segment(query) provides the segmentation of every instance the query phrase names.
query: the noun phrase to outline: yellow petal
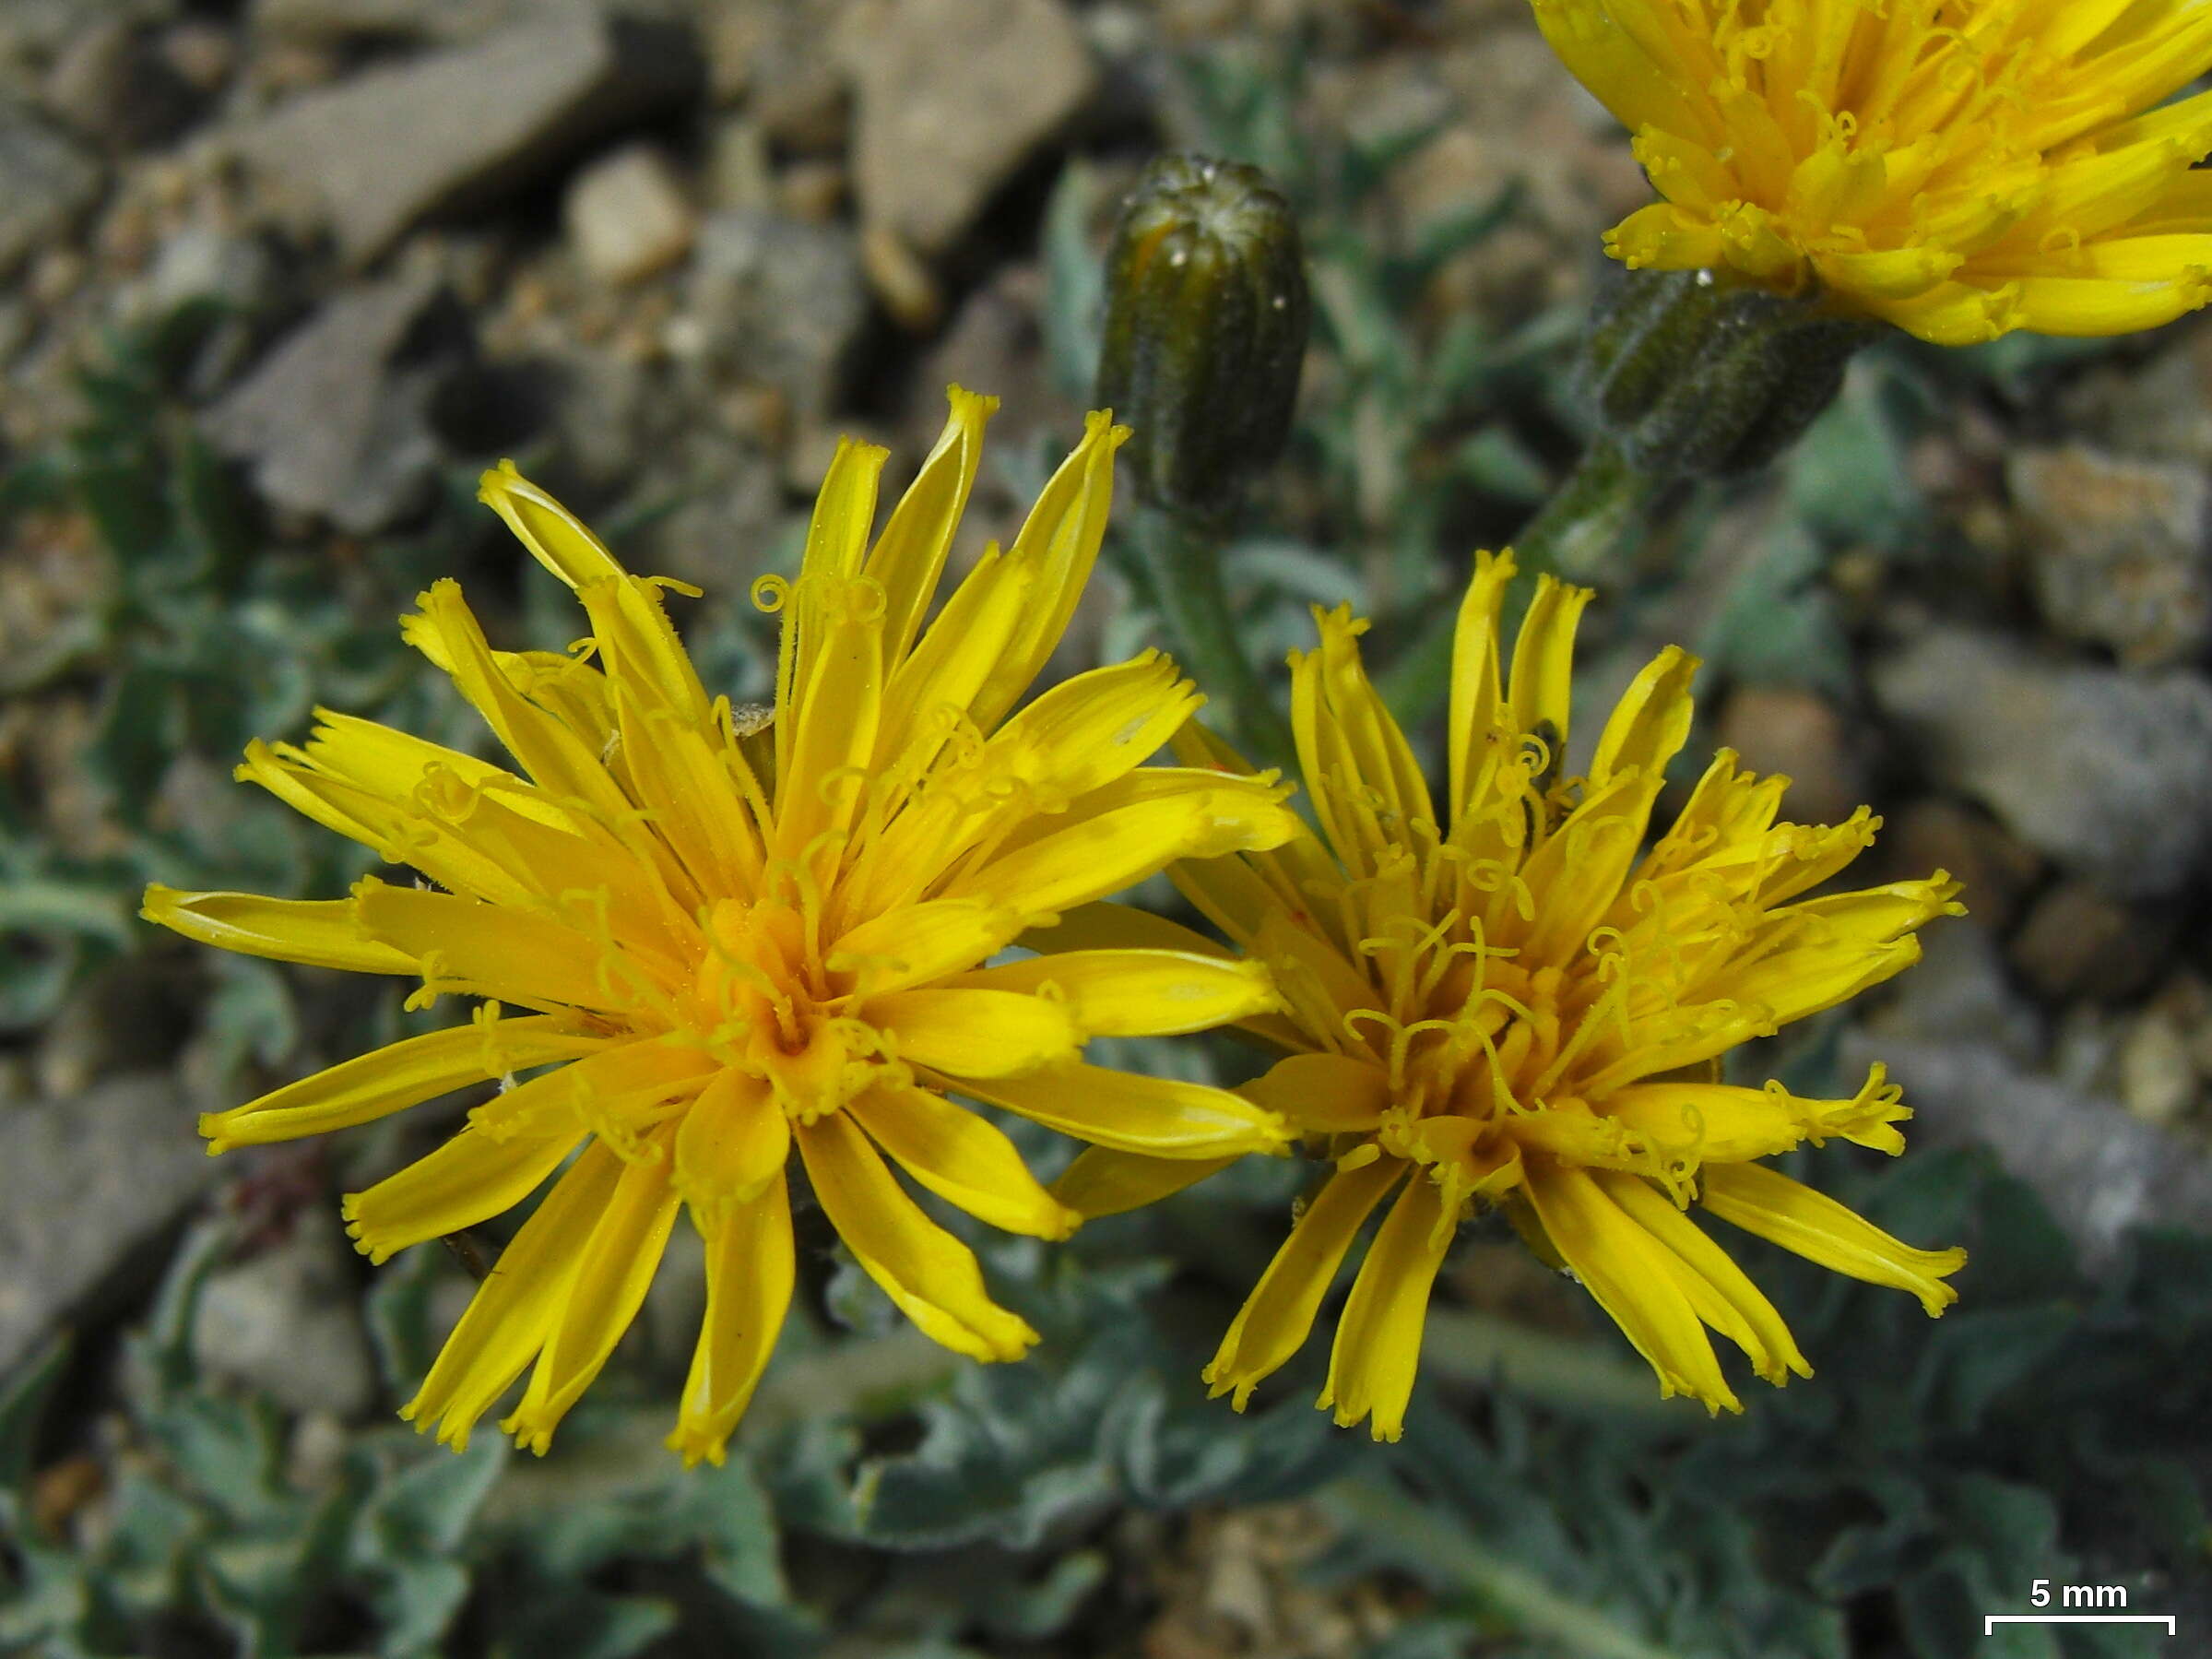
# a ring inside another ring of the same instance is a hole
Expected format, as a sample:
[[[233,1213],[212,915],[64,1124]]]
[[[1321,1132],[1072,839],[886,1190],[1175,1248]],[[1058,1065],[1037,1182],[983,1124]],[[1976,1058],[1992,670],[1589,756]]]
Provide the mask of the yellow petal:
[[[557,1424],[594,1380],[638,1310],[656,1274],[680,1204],[670,1180],[666,1136],[651,1158],[627,1162],[581,1253],[581,1259],[519,1406],[501,1424],[520,1448],[543,1455]]]
[[[1813,1374],[1779,1312],[1729,1256],[1686,1215],[1638,1176],[1600,1172],[1592,1178],[1631,1220],[1642,1226],[1657,1245],[1678,1257],[1686,1274],[1720,1300],[1720,1309],[1699,1309],[1700,1316],[1744,1349],[1760,1377],[1780,1385],[1792,1374],[1807,1378]]]
[[[539,1352],[567,1295],[596,1222],[615,1191],[624,1165],[613,1152],[597,1143],[587,1145],[508,1244],[444,1345],[420,1391],[398,1415],[425,1430],[435,1425],[439,1440],[465,1450],[471,1427],[499,1398]]]
[[[1717,1165],[1704,1173],[1702,1198],[1705,1207],[1719,1217],[1846,1276],[1911,1292],[1933,1318],[1957,1299],[1957,1290],[1942,1281],[1966,1263],[1964,1250],[1922,1250],[1906,1245],[1832,1199],[1761,1165]]]
[[[886,693],[877,763],[880,766],[915,746],[912,764],[925,766],[962,722],[981,726],[973,714],[987,681],[1035,607],[1035,590],[1041,576],[1033,564],[1014,563],[991,546],[955,589],[912,652],[897,666]]]
[[[1090,1144],[1129,1152],[1175,1158],[1216,1158],[1278,1149],[1290,1136],[1279,1117],[1226,1091],[1201,1084],[1140,1075],[1070,1061],[1016,1077],[946,1082],[950,1087]]]
[[[1231,954],[1224,945],[1183,925],[1130,906],[1101,900],[1069,910],[1054,925],[1030,931],[1017,942],[1025,948],[1046,954],[1110,950],[1139,950],[1180,952],[1225,958]]]
[[[1046,691],[1007,722],[992,739],[978,760],[978,770],[998,778],[1022,780],[1034,809],[1049,812],[1122,777],[1160,750],[1202,700],[1172,660],[1150,650],[1129,661],[1082,672]]]
[[[1050,1188],[1054,1198],[1087,1219],[1125,1213],[1182,1191],[1236,1161],[1234,1157],[1212,1159],[1169,1159],[1091,1145],[1082,1151]]]
[[[1333,1173],[1304,1210],[1230,1326],[1203,1376],[1214,1395],[1233,1392],[1233,1405],[1241,1412],[1257,1384],[1288,1360],[1307,1340],[1317,1312],[1356,1235],[1378,1202],[1405,1173],[1408,1166],[1399,1158],[1380,1157],[1356,1168]]]
[[[469,1123],[496,1138],[532,1137],[587,1130],[629,1152],[639,1132],[669,1115],[665,1106],[697,1095],[719,1068],[699,1046],[680,1032],[655,1038],[617,1038],[603,1049],[498,1094],[468,1113]]]
[[[766,1082],[727,1068],[716,1073],[684,1112],[674,1143],[674,1186],[708,1238],[715,1238],[725,1216],[751,1203],[783,1175],[791,1147],[787,1119]]]
[[[518,1204],[563,1162],[580,1137],[575,1129],[536,1136],[495,1136],[471,1124],[434,1151],[363,1191],[344,1196],[341,1211],[358,1248],[378,1265],[397,1250],[432,1238],[466,1230]]]
[[[317,769],[395,803],[408,800],[433,767],[448,772],[474,788],[501,786],[519,809],[563,828],[569,824],[564,815],[516,774],[469,754],[372,721],[319,707],[314,711],[317,722],[303,748],[308,759]]]
[[[851,975],[854,993],[865,997],[895,991],[969,970],[1011,942],[1023,930],[1023,918],[1018,910],[979,899],[940,899],[892,908],[860,921],[839,937],[828,954],[827,966],[834,975]]]
[[[852,577],[859,574],[876,504],[878,482],[888,451],[842,436],[816,499],[798,580],[788,594],[781,617],[775,707],[785,717],[777,720],[774,736],[777,777],[792,776],[796,735],[789,715],[816,677],[816,658],[826,631],[830,606],[847,607]]]
[[[1589,1171],[1554,1167],[1532,1161],[1524,1182],[1537,1218],[1554,1248],[1658,1374],[1663,1397],[1684,1392],[1716,1409],[1742,1410],[1740,1403],[1727,1385],[1697,1312],[1669,1271],[1651,1258],[1659,1245],[1607,1195]]]
[[[1019,1359],[1038,1337],[1022,1319],[990,1301],[974,1252],[930,1220],[901,1188],[860,1130],[839,1111],[798,1128],[799,1148],[821,1206],[858,1262],[927,1336],[959,1353],[985,1362]]]
[[[884,591],[883,661],[886,679],[910,648],[940,580],[979,465],[985,424],[999,406],[999,398],[973,394],[954,385],[947,389],[951,407],[947,423],[915,480],[903,495],[865,565],[865,573]]]
[[[1568,733],[1574,641],[1581,613],[1594,596],[1591,589],[1569,586],[1546,575],[1540,577],[1514,647],[1508,693],[1508,716],[1516,729],[1543,737],[1555,769],[1560,764]]]
[[[355,888],[361,928],[372,937],[421,964],[425,978],[473,993],[536,1005],[562,1005],[613,1012],[625,1006],[622,989],[604,980],[599,971],[603,953],[589,938],[557,922],[447,894],[395,886],[366,877]]]
[[[1114,454],[1130,434],[1130,429],[1113,425],[1108,411],[1094,411],[1086,417],[1084,437],[1047,483],[1006,556],[1013,566],[1034,572],[1034,599],[987,676],[971,709],[978,727],[990,730],[1024,692],[1061,640],[1095,563],[1112,503]]]
[[[1328,613],[1316,609],[1319,648],[1293,658],[1293,724],[1304,776],[1324,830],[1348,864],[1364,849],[1371,859],[1375,839],[1366,820],[1376,819],[1386,840],[1410,845],[1410,824],[1437,823],[1425,780],[1404,737],[1366,675],[1356,643],[1368,625],[1344,606]]]
[[[962,986],[1030,994],[1056,1000],[1084,1037],[1165,1035],[1201,1031],[1277,1008],[1281,1005],[1262,964],[1177,950],[1111,949],[1069,951],[985,969],[963,978]]]
[[[780,742],[774,846],[778,857],[798,860],[822,834],[848,834],[866,795],[867,770],[875,750],[883,701],[881,595],[862,581],[842,580],[818,597],[796,702],[780,703],[776,728]],[[834,578],[816,575],[806,579],[827,584]]]
[[[520,694],[501,664],[495,662],[479,625],[464,601],[457,583],[443,579],[420,597],[420,610],[408,635],[417,641],[432,640],[448,665],[456,686],[537,782],[556,798],[579,801],[611,824],[625,821],[632,807],[586,738]]]
[[[1761,1089],[1689,1082],[1661,1082],[1635,1084],[1615,1091],[1600,1104],[1604,1116],[1638,1132],[1655,1148],[1682,1159],[1686,1171],[1705,1161],[1732,1163],[1748,1161],[1791,1150],[1806,1139],[1835,1135],[1892,1154],[1902,1151],[1904,1140],[1893,1125],[1911,1115],[1899,1103],[1899,1093],[1877,1064],[1859,1094],[1846,1100],[1817,1100],[1793,1096],[1773,1083]]]
[[[1676,646],[1668,646],[1639,672],[1616,705],[1598,741],[1589,773],[1590,787],[1600,788],[1617,773],[1635,768],[1652,777],[1662,776],[1668,764],[1686,743],[1694,712],[1689,687],[1700,662]]]
[[[1437,1184],[1418,1171],[1401,1192],[1367,1251],[1338,1323],[1326,1385],[1317,1405],[1334,1408],[1334,1422],[1346,1428],[1368,1418],[1372,1437],[1378,1441],[1399,1440],[1417,1369],[1426,1309],[1435,1279],[1456,1230],[1457,1215],[1447,1212]]]
[[[788,1308],[795,1278],[795,1250],[786,1179],[780,1172],[757,1197],[737,1208],[705,1241],[706,1304],[702,1329],[682,1393],[678,1422],[667,1443],[692,1467],[703,1458],[719,1466],[724,1461],[727,1440],[742,1416],[773,1353]]]
[[[1034,1177],[1008,1137],[976,1113],[924,1089],[879,1087],[858,1096],[846,1108],[870,1137],[923,1187],[990,1226],[1021,1235],[1057,1239],[1068,1237],[1082,1218],[1077,1212],[1056,1201]]]
[[[478,498],[498,514],[541,564],[574,589],[605,578],[624,576],[621,566],[594,534],[548,493],[524,479],[510,459],[482,473]]]
[[[1294,813],[1251,789],[1220,787],[1201,789],[1107,812],[1051,835],[956,880],[945,896],[978,897],[1036,916],[1062,913],[1126,887],[1179,859],[1206,859],[1246,848],[1279,846],[1297,828]]]
[[[564,1031],[554,1018],[531,1017],[477,1023],[405,1039],[326,1069],[228,1111],[202,1115],[197,1125],[211,1155],[240,1146],[285,1141],[363,1124],[467,1085],[556,1060],[573,1059],[604,1048],[609,1039]]]
[[[1261,1077],[1242,1086],[1242,1094],[1283,1117],[1304,1133],[1351,1132],[1374,1129],[1393,1100],[1388,1072],[1371,1060],[1332,1053],[1293,1055],[1279,1061]]]
[[[141,914],[145,918],[203,943],[253,956],[358,972],[410,975],[417,971],[416,958],[388,943],[372,939],[361,928],[355,900],[299,901],[226,892],[188,892],[151,883],[144,895]]]
[[[1020,1074],[1075,1056],[1083,1037],[1065,1007],[1041,997],[994,989],[915,989],[875,997],[865,1004],[860,1016],[893,1037],[901,1059],[957,1077],[1000,1077]]]
[[[1469,810],[1468,793],[1481,771],[1481,761],[1502,712],[1500,620],[1505,594],[1517,571],[1510,550],[1501,554],[1477,551],[1473,573],[1458,613],[1449,697],[1449,799],[1454,818]]]

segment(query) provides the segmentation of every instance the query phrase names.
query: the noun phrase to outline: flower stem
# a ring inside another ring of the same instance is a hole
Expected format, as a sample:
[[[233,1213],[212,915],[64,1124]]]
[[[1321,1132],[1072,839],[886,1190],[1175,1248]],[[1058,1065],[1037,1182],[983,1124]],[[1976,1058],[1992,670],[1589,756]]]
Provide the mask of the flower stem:
[[[1517,560],[1523,571],[1583,580],[1601,573],[1623,548],[1636,521],[1671,480],[1667,475],[1635,468],[1615,440],[1602,434],[1593,439],[1569,475],[1514,540]]]
[[[1220,537],[1171,512],[1146,505],[1136,514],[1133,537],[1153,601],[1167,621],[1180,662],[1224,713],[1234,738],[1258,764],[1288,767],[1295,761],[1291,734],[1265,682],[1247,653],[1220,572]]]

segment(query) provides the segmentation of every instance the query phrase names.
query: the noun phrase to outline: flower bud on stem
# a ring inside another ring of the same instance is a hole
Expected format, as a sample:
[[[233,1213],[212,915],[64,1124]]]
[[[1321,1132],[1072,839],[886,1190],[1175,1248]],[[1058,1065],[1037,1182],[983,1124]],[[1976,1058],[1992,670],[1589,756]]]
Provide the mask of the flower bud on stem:
[[[1247,165],[1176,153],[1156,159],[1126,201],[1106,261],[1107,305],[1097,397],[1135,430],[1125,456],[1141,502],[1134,537],[1154,602],[1173,631],[1178,654],[1203,687],[1220,698],[1239,739],[1267,763],[1286,763],[1291,750],[1287,729],[1244,646],[1222,582],[1218,551],[1238,517],[1247,484],[1278,459],[1288,437],[1307,333],[1309,308],[1300,241],[1288,204],[1261,172]]]

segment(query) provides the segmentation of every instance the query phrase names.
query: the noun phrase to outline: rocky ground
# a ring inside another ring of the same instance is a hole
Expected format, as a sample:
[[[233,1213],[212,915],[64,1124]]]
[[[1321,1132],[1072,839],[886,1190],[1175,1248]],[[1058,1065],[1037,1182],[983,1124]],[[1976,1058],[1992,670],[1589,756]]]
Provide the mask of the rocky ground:
[[[1231,563],[1258,638],[1299,643],[1307,598],[1361,598],[1386,648],[1479,544],[1503,541],[1576,452],[1575,412],[1557,390],[1596,269],[1596,233],[1647,196],[1620,136],[1551,60],[1518,0],[0,0],[0,1376],[76,1328],[87,1419],[108,1396],[115,1332],[141,1320],[188,1218],[219,1212],[240,1229],[190,1337],[199,1366],[285,1408],[296,1463],[383,1408],[363,1278],[331,1218],[355,1153],[304,1149],[211,1164],[189,1133],[193,1111],[343,1051],[380,1019],[324,978],[211,966],[151,939],[131,915],[143,881],[334,893],[335,855],[235,799],[225,771],[245,735],[295,735],[310,700],[453,720],[394,655],[392,619],[428,577],[458,573],[502,626],[554,644],[574,633],[469,499],[476,469],[506,454],[618,538],[630,563],[706,588],[693,614],[703,663],[740,698],[768,683],[751,578],[790,564],[816,480],[840,432],[880,439],[908,469],[936,430],[951,379],[1005,398],[966,547],[1006,534],[1085,405],[1099,248],[1121,188],[1163,144],[1229,148],[1277,168],[1306,214],[1319,320],[1296,452]],[[1795,779],[1794,816],[1882,812],[1881,872],[1959,874],[1973,916],[1931,931],[1929,960],[1838,1038],[1845,1064],[1886,1058],[1934,1140],[1983,1142],[2046,1198],[2095,1266],[2145,1221],[2212,1227],[2212,967],[2198,926],[2212,877],[2212,331],[2191,325],[2091,350],[1875,350],[1815,438],[1774,473],[1681,503],[1609,591],[1589,669],[1594,695],[1667,639],[1706,653],[1708,735]],[[1370,1573],[1324,1594],[1301,1575],[1329,1523],[1296,1505],[1125,1523],[1109,1546],[1129,1615],[1108,1646],[1161,1659],[1360,1653],[1407,1617],[1405,1585]],[[1108,571],[1068,647],[1072,663],[1134,647],[1153,624]],[[59,1536],[115,1477],[69,1430],[38,1523]]]

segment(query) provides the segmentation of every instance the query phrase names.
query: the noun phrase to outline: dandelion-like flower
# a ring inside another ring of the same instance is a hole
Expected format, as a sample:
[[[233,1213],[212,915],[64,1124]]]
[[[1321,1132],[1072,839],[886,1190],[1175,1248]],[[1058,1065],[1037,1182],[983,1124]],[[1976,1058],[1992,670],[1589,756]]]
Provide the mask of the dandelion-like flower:
[[[869,550],[881,449],[842,444],[822,487],[797,583],[763,577],[755,601],[782,614],[774,721],[765,731],[704,691],[651,581],[633,576],[560,505],[505,467],[486,475],[482,497],[585,607],[592,634],[571,654],[493,651],[451,581],[427,591],[403,631],[455,683],[522,767],[517,773],[364,720],[325,712],[304,747],[252,745],[240,776],[427,879],[400,885],[368,877],[338,902],[149,889],[145,915],[201,942],[282,960],[422,979],[410,1006],[450,993],[483,999],[471,1024],[412,1037],[201,1121],[212,1152],[353,1126],[476,1082],[511,1081],[437,1151],[344,1203],[352,1235],[372,1259],[486,1221],[562,1173],[499,1259],[403,1415],[456,1444],[533,1360],[536,1369],[504,1428],[537,1452],[598,1371],[644,1298],[680,1206],[705,1238],[706,1312],[670,1446],[716,1462],[767,1361],[792,1293],[795,1260],[786,1168],[795,1147],[819,1204],[861,1266],[929,1337],[981,1361],[1020,1357],[1036,1333],[988,1297],[974,1253],[929,1217],[890,1168],[998,1228],[1060,1238],[1080,1218],[1038,1184],[1001,1131],[948,1096],[984,1100],[1101,1147],[1212,1159],[1281,1144],[1275,1115],[1232,1093],[1086,1066],[1078,1054],[1091,1035],[1186,1032],[1275,1005],[1260,967],[1166,950],[1096,950],[983,966],[1020,935],[1183,858],[1279,845],[1295,825],[1272,779],[1142,764],[1201,701],[1158,654],[1072,677],[1011,714],[1066,627],[1099,550],[1121,430],[1097,414],[1007,552],[989,549],[924,629],[996,401],[954,390],[946,431]]]
[[[2212,290],[2212,175],[2192,170],[2212,148],[2212,94],[2163,101],[2212,66],[2212,9],[2191,0],[1532,0],[1543,30],[1569,68],[1624,123],[1662,202],[1635,213],[1608,234],[1608,250],[1633,267],[1727,268],[1783,293],[1819,292],[1837,310],[1880,318],[1939,345],[1972,344],[2017,329],[2096,337],[2156,326],[2205,304]]]
[[[1909,1290],[1938,1314],[1964,1252],[1916,1250],[1758,1159],[1834,1136],[1896,1154],[1907,1112],[1878,1066],[1850,1099],[1819,1100],[1719,1083],[1718,1058],[1739,1044],[1843,1001],[1918,959],[1917,927],[1958,907],[1945,875],[1805,900],[1869,843],[1879,824],[1864,809],[1833,828],[1776,822],[1784,778],[1755,779],[1721,751],[1673,824],[1638,857],[1667,764],[1687,740],[1695,659],[1671,647],[1638,674],[1605,723],[1583,776],[1565,776],[1573,634],[1590,592],[1541,578],[1504,676],[1498,619],[1513,564],[1483,554],[1460,613],[1449,712],[1448,813],[1439,812],[1408,743],[1366,677],[1349,610],[1319,614],[1319,650],[1294,658],[1294,733],[1320,835],[1305,831],[1277,850],[1177,866],[1177,884],[1247,958],[1269,965],[1288,1009],[1239,1023],[1288,1054],[1246,1092],[1287,1117],[1333,1165],[1228,1332],[1205,1376],[1237,1404],[1303,1345],[1339,1268],[1371,1214],[1385,1212],[1339,1319],[1322,1406],[1387,1440],[1401,1433],[1432,1285],[1460,1221],[1483,1205],[1502,1208],[1544,1259],[1570,1269],[1655,1369],[1663,1392],[1739,1409],[1704,1327],[1734,1341],[1769,1381],[1811,1373],[1778,1312],[1687,1211],[1704,1211],[1848,1275]],[[1090,1150],[1055,1191],[1087,1215],[1124,1210],[1189,1184],[1210,1168]],[[1099,906],[1082,930],[1202,949],[1197,935]]]

